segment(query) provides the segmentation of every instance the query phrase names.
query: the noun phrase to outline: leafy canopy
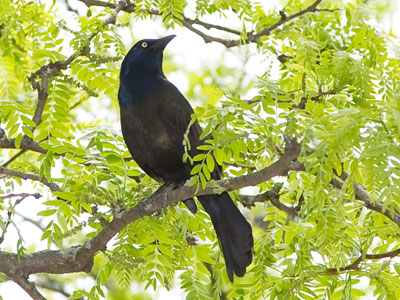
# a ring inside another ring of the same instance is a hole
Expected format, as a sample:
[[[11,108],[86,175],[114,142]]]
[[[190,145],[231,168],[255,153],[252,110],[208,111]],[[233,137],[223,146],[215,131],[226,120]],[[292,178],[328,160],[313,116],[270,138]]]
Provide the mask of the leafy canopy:
[[[195,1],[188,10],[186,1],[137,1],[133,4],[119,2],[73,1],[88,6],[83,15],[75,14],[73,27],[54,2],[2,0],[0,8],[0,146],[1,172],[0,225],[8,248],[3,250],[25,258],[46,246],[58,250],[85,243],[107,231],[111,222],[153,193],[160,185],[145,175],[131,158],[119,131],[117,99],[119,66],[127,46],[121,33],[141,19],[162,20],[161,28],[176,28],[184,26],[207,41],[221,44],[246,62],[250,55],[262,57],[271,65],[259,78],[242,68],[230,65],[223,52],[219,63],[211,69],[204,66],[193,72],[169,59],[166,71],[182,70],[188,81],[187,98],[204,101],[197,106],[195,117],[204,127],[204,136],[212,136],[202,148],[206,153],[183,158],[202,162],[193,169],[191,183],[198,191],[211,185],[218,193],[224,188],[209,180],[216,163],[224,167],[225,177],[241,177],[270,167],[273,163],[284,159],[289,139],[300,144],[301,150],[287,169],[257,184],[248,179],[243,186],[257,186],[252,189],[232,191],[233,195],[252,223],[255,238],[254,261],[244,278],[236,278],[234,284],[229,283],[211,222],[202,209],[194,216],[181,204],[165,208],[150,216],[142,215],[122,228],[105,249],[96,249],[94,265],[89,276],[94,278],[92,287],[75,288],[72,299],[85,296],[91,299],[107,298],[151,297],[129,288],[133,281],[148,290],[179,286],[188,299],[212,299],[222,297],[241,299],[357,299],[366,294],[376,299],[400,299],[400,265],[394,257],[399,254],[400,198],[400,152],[398,147],[400,124],[400,64],[394,36],[379,30],[375,23],[390,9],[390,1],[281,1],[280,10],[267,8],[262,2],[243,0]],[[43,224],[40,243],[29,245],[22,239],[28,232],[21,231],[19,236],[10,236],[7,230],[35,220]],[[25,210],[21,220],[15,217],[28,196],[21,193],[39,193],[34,201],[42,205],[36,217]],[[65,278],[50,274],[37,275],[43,281],[58,281],[65,288],[85,275],[70,274]],[[219,25],[229,18],[235,25],[231,28],[201,22],[212,15]]]

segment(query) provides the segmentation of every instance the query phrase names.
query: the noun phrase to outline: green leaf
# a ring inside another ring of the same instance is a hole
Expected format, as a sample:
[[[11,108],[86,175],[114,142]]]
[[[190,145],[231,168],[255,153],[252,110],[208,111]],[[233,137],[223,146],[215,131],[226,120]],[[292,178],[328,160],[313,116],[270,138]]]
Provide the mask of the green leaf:
[[[398,275],[400,275],[400,264],[399,263],[395,263],[394,266],[394,268]]]
[[[18,134],[16,138],[15,139],[15,147],[18,149],[20,149],[23,136],[23,134]]]
[[[198,154],[193,157],[193,161],[203,161],[201,160],[205,159],[206,155],[205,153],[201,153],[199,154]]]
[[[23,123],[29,126],[34,127],[36,126],[35,122],[29,118],[23,115],[20,116],[22,121],[23,121]]]
[[[213,172],[215,164],[214,162],[214,158],[210,155],[208,155],[206,161],[208,170],[211,172]]]
[[[22,127],[22,131],[29,137],[32,139],[34,138],[32,131],[27,127],[23,126],[25,127]]]
[[[191,175],[194,175],[200,172],[201,170],[202,165],[200,164],[198,164],[194,166],[191,171]]]
[[[207,184],[205,176],[201,173],[200,172],[199,176],[202,188],[203,189],[207,188],[206,187],[206,182]]]
[[[52,232],[49,230],[48,230],[44,232],[41,237],[41,241],[46,239],[50,237]]]
[[[55,214],[57,210],[55,209],[51,209],[43,211],[42,211],[37,214],[39,216],[49,216]]]

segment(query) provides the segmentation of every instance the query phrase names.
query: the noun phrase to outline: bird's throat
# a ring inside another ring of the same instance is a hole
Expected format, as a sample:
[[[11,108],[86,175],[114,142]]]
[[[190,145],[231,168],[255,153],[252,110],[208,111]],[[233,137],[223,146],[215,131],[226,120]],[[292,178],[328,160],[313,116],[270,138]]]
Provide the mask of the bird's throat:
[[[125,106],[129,104],[133,104],[141,102],[145,99],[162,85],[165,79],[162,75],[158,76],[138,76],[126,78],[120,78],[120,87],[118,95],[119,101],[121,105]]]

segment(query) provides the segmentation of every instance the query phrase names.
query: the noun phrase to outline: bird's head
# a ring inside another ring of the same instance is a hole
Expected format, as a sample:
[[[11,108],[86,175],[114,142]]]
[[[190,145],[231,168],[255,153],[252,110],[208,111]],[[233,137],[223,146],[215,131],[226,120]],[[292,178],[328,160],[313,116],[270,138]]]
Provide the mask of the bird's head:
[[[125,57],[122,63],[121,70],[121,77],[124,76],[158,76],[163,74],[162,69],[163,50],[166,46],[176,35],[170,35],[159,39],[145,39],[138,42],[134,45]]]

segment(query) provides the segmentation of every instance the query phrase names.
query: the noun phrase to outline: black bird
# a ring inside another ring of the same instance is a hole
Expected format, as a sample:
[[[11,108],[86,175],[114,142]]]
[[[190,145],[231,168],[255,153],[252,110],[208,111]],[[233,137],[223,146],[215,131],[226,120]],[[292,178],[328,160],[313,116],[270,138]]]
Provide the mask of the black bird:
[[[177,186],[182,185],[190,176],[190,172],[193,166],[189,162],[183,163],[184,146],[183,141],[185,132],[190,122],[193,110],[188,101],[172,83],[167,80],[162,70],[163,51],[166,46],[176,35],[171,35],[160,39],[145,39],[138,42],[133,46],[123,60],[120,73],[120,86],[118,95],[120,110],[122,133],[127,146],[133,158],[138,164],[150,177]],[[233,282],[233,274],[242,277],[252,260],[253,239],[251,226],[240,212],[227,192],[217,195],[198,196],[198,199],[211,218],[221,246],[229,279]],[[203,131],[197,121],[190,127],[188,136],[190,141],[192,156],[201,152],[196,146],[203,144],[199,137]],[[221,170],[219,165],[211,176],[217,181],[221,176]],[[185,202],[189,209],[195,213],[196,207],[191,198]]]

